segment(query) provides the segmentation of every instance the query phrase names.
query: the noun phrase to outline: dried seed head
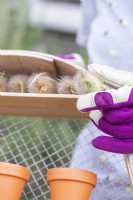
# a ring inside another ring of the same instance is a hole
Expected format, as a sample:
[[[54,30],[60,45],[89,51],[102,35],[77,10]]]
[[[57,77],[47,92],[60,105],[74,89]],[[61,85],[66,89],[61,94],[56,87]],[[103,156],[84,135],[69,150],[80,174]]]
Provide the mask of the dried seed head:
[[[74,77],[74,84],[75,88],[78,92],[80,94],[84,94],[91,93],[91,92],[104,90],[103,84],[99,78],[89,73],[87,72],[89,71],[83,70],[85,71],[79,70],[75,76]]]
[[[20,92],[22,93],[27,92],[26,86],[28,78],[28,76],[24,74],[19,74],[11,76],[8,82],[8,86],[7,84],[8,90],[10,92]]]
[[[0,92],[6,92],[7,90],[7,78],[6,78],[2,76],[0,76]]]
[[[59,82],[57,84],[57,92],[61,94],[77,94],[77,92],[74,86],[74,84],[73,77],[71,76],[62,76],[59,80]]]
[[[31,75],[28,80],[27,84],[27,88],[29,93],[57,93],[56,88],[56,81],[48,74],[44,72],[45,73],[37,73],[31,74]]]

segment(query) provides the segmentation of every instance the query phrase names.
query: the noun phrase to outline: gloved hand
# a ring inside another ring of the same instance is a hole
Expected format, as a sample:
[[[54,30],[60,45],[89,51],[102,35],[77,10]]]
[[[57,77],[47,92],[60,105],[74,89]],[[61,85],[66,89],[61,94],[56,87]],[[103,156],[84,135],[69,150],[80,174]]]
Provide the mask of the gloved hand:
[[[92,141],[92,145],[97,148],[100,149],[116,153],[127,154],[133,153],[133,87],[131,86],[125,86],[118,89],[110,89],[105,91],[95,92],[88,94],[80,96],[80,97],[77,102],[77,108],[82,112],[86,112],[91,111],[90,113],[90,117],[93,122],[97,127],[99,129],[103,132],[109,135],[110,136],[101,136],[97,137]],[[122,79],[121,74],[120,77],[120,82]],[[126,80],[125,78],[124,83],[125,85]],[[104,78],[106,79],[105,75],[104,73]]]

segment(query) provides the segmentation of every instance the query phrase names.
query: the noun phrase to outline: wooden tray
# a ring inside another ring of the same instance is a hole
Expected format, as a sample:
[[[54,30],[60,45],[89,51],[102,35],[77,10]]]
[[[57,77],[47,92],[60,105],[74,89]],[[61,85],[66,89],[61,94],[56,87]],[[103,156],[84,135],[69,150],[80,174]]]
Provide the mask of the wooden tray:
[[[54,118],[79,118],[83,119],[88,118],[89,114],[83,114],[78,111],[76,107],[76,102],[79,96],[77,95],[53,94],[42,94],[20,93],[16,93],[0,92],[0,115],[31,116],[41,117]],[[4,71],[9,72],[13,74],[18,73],[25,73],[29,74],[33,72],[41,72],[45,71],[50,73],[54,76],[67,75],[74,75],[78,69],[82,69],[80,67],[74,64],[64,61],[64,60],[52,55],[29,51],[9,50],[0,50],[0,71]]]

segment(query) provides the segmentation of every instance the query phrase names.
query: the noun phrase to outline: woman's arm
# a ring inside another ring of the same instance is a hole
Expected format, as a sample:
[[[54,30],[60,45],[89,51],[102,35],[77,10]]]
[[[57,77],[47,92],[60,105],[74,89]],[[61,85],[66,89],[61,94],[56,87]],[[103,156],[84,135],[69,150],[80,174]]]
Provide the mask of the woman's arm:
[[[96,5],[95,0],[81,0],[81,19],[78,32],[77,35],[76,42],[81,46],[86,47],[87,42],[90,32],[92,22],[94,19],[96,15]]]

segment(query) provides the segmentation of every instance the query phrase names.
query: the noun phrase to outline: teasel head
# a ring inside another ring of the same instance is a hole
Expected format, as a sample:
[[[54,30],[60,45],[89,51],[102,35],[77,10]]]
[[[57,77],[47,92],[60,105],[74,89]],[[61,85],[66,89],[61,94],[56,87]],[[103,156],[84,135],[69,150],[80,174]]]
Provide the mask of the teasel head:
[[[56,86],[56,82],[58,82],[54,79],[53,78],[52,76],[45,72],[41,72],[43,73],[35,73],[31,74],[31,75],[28,80],[27,85],[28,92],[31,93],[57,93]]]
[[[103,92],[104,88],[102,81],[97,77],[90,73],[86,70],[79,70],[74,77],[74,84],[75,88],[78,92],[80,94],[85,94],[97,91],[101,91],[102,90]]]
[[[15,74],[17,75],[12,75],[9,80],[8,83],[7,88],[8,86],[8,92],[24,93],[27,92],[27,88],[26,88],[28,77],[28,75],[22,74]]]
[[[3,71],[4,72],[0,72],[0,92],[6,92],[7,90],[7,78],[5,76],[5,72]]]
[[[57,92],[60,94],[78,94],[77,91],[74,86],[73,76],[69,76],[68,75],[64,76],[60,77],[60,78],[57,84]]]

